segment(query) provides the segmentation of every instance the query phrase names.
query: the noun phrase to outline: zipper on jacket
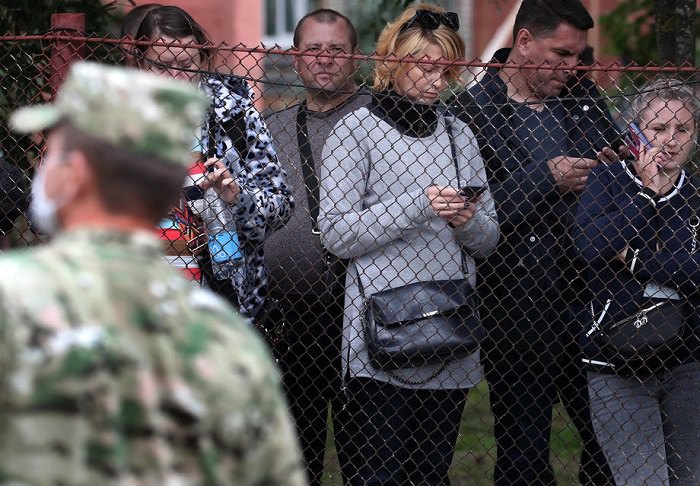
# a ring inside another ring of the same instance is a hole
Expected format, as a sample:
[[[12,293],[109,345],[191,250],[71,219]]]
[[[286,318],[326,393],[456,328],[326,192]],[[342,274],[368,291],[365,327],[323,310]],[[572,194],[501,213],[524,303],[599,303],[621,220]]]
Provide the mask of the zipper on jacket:
[[[593,305],[591,301],[591,308],[592,326],[585,335],[587,338],[600,330],[600,326],[605,316],[612,301],[612,299],[608,299],[600,315],[596,321],[595,316]]]

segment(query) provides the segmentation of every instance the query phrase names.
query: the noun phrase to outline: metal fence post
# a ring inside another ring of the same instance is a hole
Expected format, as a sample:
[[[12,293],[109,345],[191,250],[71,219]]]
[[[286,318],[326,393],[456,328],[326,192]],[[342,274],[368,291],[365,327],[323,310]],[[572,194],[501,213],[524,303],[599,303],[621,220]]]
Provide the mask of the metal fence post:
[[[53,97],[62,83],[66,76],[71,63],[85,57],[85,41],[65,40],[56,39],[53,43],[50,56],[49,75],[49,82],[51,89],[51,97]],[[64,32],[79,35],[84,35],[86,17],[84,13],[56,13],[51,15],[51,30],[54,32]]]

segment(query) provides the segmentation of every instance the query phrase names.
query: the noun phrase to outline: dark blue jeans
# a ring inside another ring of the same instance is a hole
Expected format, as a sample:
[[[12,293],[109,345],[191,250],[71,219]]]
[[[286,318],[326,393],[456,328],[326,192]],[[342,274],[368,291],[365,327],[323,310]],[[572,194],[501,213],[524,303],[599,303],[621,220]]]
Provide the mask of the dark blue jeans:
[[[349,378],[348,383],[348,410],[352,419],[348,426],[348,431],[353,443],[352,469],[356,472],[349,484],[360,486],[393,485],[417,485],[434,486],[449,485],[448,471],[452,460],[460,422],[468,390],[417,390],[401,388],[371,379],[359,378]]]

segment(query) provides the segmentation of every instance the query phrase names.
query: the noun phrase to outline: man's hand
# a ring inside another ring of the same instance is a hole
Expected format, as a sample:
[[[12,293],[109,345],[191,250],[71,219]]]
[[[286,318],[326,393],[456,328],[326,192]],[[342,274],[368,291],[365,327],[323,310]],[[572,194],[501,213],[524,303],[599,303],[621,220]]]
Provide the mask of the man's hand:
[[[458,189],[447,186],[434,186],[428,187],[425,191],[431,206],[436,215],[444,219],[455,228],[459,228],[465,225],[473,216],[476,210],[476,203],[481,199],[481,195],[470,201],[460,194]]]
[[[630,156],[631,153],[626,145],[620,145],[617,153],[610,147],[604,147],[597,155],[598,161],[603,163],[608,164],[615,162],[619,160],[623,160]]]
[[[559,156],[551,159],[547,162],[550,170],[555,180],[557,186],[562,193],[569,192],[580,192],[585,186],[587,178],[593,168],[599,163],[597,160],[564,156]]]
[[[207,171],[204,178],[199,185],[203,190],[213,188],[226,203],[231,204],[236,202],[240,195],[240,188],[222,161],[215,158],[210,158],[203,165],[208,169],[213,168],[212,172]]]

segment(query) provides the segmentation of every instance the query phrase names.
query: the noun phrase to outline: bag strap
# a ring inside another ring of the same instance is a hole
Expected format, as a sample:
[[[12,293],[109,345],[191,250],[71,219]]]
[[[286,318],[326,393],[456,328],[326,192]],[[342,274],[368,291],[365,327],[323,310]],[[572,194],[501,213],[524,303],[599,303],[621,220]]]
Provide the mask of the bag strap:
[[[457,186],[461,187],[459,176],[460,174],[456,146],[452,125],[452,122],[448,119],[448,115],[444,114],[445,121],[446,125],[446,130],[448,134],[450,145],[452,160],[456,170]]]
[[[299,105],[296,116],[297,135],[297,139],[301,162],[305,189],[307,197],[310,217],[311,217],[312,229],[313,234],[320,235],[320,231],[318,227],[318,219],[320,208],[320,184],[314,168],[314,162],[308,132],[306,102],[304,102]]]
[[[695,253],[700,248],[700,244],[698,232],[700,228],[700,178],[689,175],[685,170],[680,177],[685,174],[686,182],[692,189],[691,195],[687,198],[687,203],[690,209],[690,214],[688,218],[687,224],[693,235],[693,239],[691,243],[691,253]],[[658,209],[655,208],[655,212],[653,220],[653,225],[656,231],[656,241],[659,242],[659,216]],[[634,277],[643,287],[650,284],[655,284],[654,280],[651,279],[643,281],[634,276]],[[634,252],[633,259],[637,259],[637,253],[640,251],[630,246],[630,250]],[[676,197],[682,197],[679,193]]]
[[[700,244],[698,232],[700,228],[700,178],[697,176],[692,176],[685,171],[687,179],[687,183],[692,189],[691,194],[687,201],[687,203],[690,209],[690,214],[687,223],[693,233],[693,237],[691,253],[695,253],[700,248]],[[654,222],[657,229],[657,242],[658,239],[659,215],[657,210],[654,217]]]
[[[691,211],[688,223],[688,225],[693,235],[693,239],[691,245],[691,253],[695,253],[700,247],[699,235],[700,227],[700,179],[696,176],[689,176],[689,183],[693,189],[692,194],[688,201]]]
[[[690,197],[687,202],[691,211],[689,216],[688,225],[693,233],[693,240],[691,246],[691,253],[695,253],[700,248],[700,244],[698,232],[700,229],[700,178],[697,176],[689,176],[686,171],[687,178],[687,182],[693,189]],[[608,299],[599,317],[596,316],[593,301],[590,301],[590,313],[592,320],[592,325],[585,335],[588,337],[600,329],[602,320],[606,313],[613,299]],[[654,222],[657,226],[657,239],[658,237],[658,211],[654,217]],[[639,282],[643,286],[654,282],[650,280],[646,282]],[[640,250],[629,249],[636,253]]]
[[[459,174],[460,174],[455,140],[452,126],[452,122],[448,118],[449,115],[446,112],[444,116],[445,117],[446,129],[450,142],[450,146],[452,157],[453,162],[455,167],[458,187],[461,186],[459,178]],[[468,273],[467,270],[467,263],[464,251],[461,251],[460,254],[461,258],[462,270],[466,277]]]

